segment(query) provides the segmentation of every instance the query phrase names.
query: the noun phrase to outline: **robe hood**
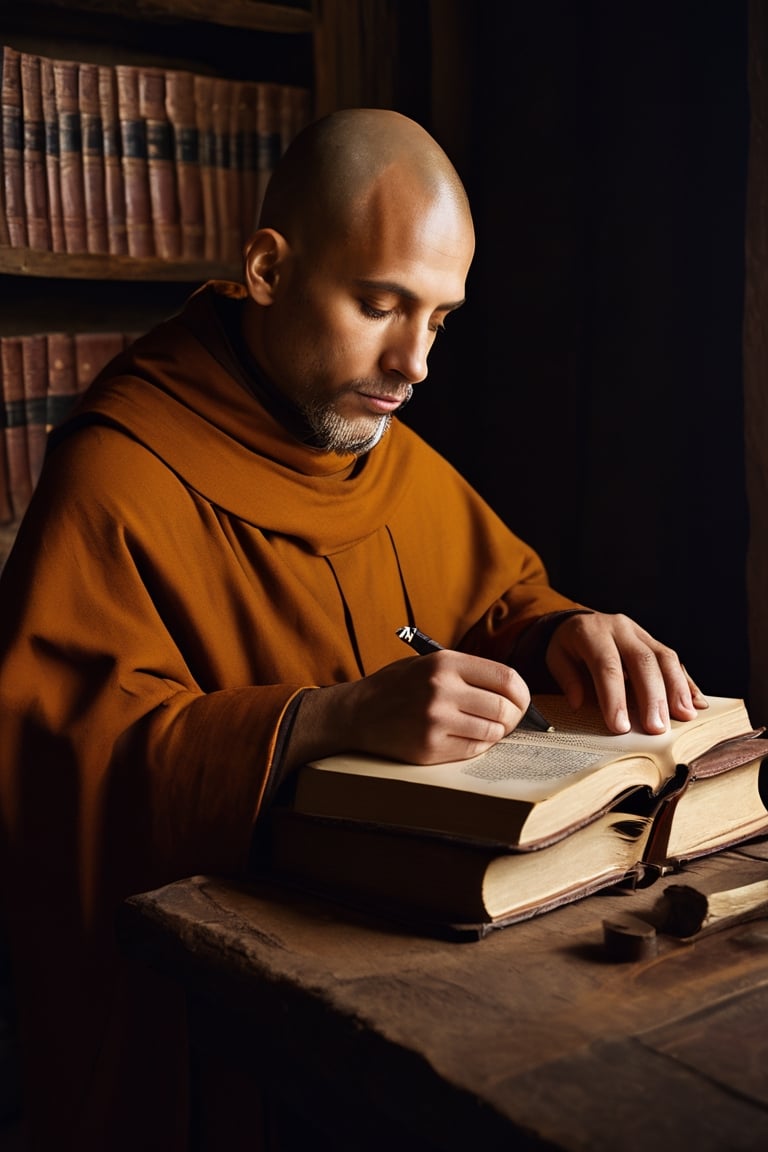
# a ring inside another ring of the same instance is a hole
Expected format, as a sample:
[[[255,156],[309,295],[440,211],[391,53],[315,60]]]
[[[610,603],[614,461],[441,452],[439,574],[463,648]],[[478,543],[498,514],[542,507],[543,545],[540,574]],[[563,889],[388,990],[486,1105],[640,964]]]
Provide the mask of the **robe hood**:
[[[417,436],[395,419],[380,444],[362,457],[320,451],[300,442],[270,415],[249,388],[244,370],[232,351],[216,310],[216,296],[245,299],[245,288],[230,282],[210,282],[197,291],[179,314],[159,326],[110,363],[86,393],[72,415],[50,435],[50,449],[88,424],[104,423],[119,429],[148,448],[189,486],[213,504],[254,526],[300,539],[315,555],[328,555],[351,546],[379,530],[408,493],[410,460]]]

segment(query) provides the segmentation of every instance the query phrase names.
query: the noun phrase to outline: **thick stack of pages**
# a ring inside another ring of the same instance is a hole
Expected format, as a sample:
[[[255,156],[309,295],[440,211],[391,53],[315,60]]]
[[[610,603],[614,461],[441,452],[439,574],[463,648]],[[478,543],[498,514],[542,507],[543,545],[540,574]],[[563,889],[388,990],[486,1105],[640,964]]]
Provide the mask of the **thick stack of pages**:
[[[338,755],[304,766],[295,777],[291,801],[273,810],[269,840],[269,866],[274,874],[320,893],[421,925],[476,936],[621,882],[645,882],[694,858],[768,832],[768,747],[751,724],[743,700],[710,696],[709,707],[688,723],[673,722],[667,734],[651,736],[636,730],[620,737],[609,733],[596,709],[571,711],[562,697],[548,696],[534,699],[555,730],[549,733],[517,730],[483,755],[467,761],[423,767],[357,755]]]

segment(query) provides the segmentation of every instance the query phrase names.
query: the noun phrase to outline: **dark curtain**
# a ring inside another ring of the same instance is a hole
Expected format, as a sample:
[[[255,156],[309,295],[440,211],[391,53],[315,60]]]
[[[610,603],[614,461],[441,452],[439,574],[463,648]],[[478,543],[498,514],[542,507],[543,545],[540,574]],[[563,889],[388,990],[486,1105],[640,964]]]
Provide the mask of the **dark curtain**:
[[[406,418],[469,477],[511,527],[539,549],[558,588],[599,609],[626,612],[679,651],[706,692],[749,695],[745,574],[747,530],[743,437],[742,340],[746,171],[748,128],[746,3],[715,0],[562,0],[498,3],[448,5],[462,31],[449,68],[433,61],[434,86],[457,85],[467,128],[459,142],[443,127],[472,198],[479,250],[469,283],[469,300],[433,353],[429,380],[421,386]]]

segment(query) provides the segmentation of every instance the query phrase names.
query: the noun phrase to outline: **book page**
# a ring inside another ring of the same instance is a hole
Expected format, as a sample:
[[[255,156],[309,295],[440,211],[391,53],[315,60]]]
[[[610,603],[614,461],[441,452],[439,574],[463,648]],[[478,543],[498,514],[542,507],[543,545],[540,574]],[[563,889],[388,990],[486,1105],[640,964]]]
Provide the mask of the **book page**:
[[[577,748],[583,738],[588,738],[596,748],[602,747],[607,755],[615,757],[635,752],[657,759],[658,763],[668,768],[677,760],[685,761],[725,738],[748,733],[752,727],[742,699],[708,696],[709,707],[698,712],[696,717],[689,721],[671,720],[669,727],[663,734],[646,734],[630,705],[631,731],[619,735],[611,734],[596,704],[588,704],[576,711],[570,709],[563,695],[537,695],[533,699],[543,715],[554,727],[554,733],[542,733],[516,728],[503,742],[528,742],[532,739],[538,744],[548,744],[556,737]]]
[[[664,734],[650,735],[636,729],[621,735],[610,734],[596,706],[572,711],[562,696],[538,695],[534,702],[556,731],[543,732],[517,728],[491,749],[476,758],[426,766],[400,763],[361,754],[340,754],[313,762],[312,769],[345,775],[399,781],[455,791],[518,799],[533,804],[575,787],[594,796],[587,803],[601,804],[603,794],[609,797],[622,785],[648,786],[655,790],[674,774],[682,735],[699,752],[727,734],[732,726],[738,733],[749,727],[742,700],[709,697],[710,708],[688,723],[674,721]]]
[[[606,748],[592,745],[587,740],[574,737],[558,739],[556,734],[548,734],[547,744],[543,746],[540,734],[531,734],[532,739],[526,740],[526,733],[521,733],[519,738],[505,740],[496,745],[481,757],[468,761],[462,770],[465,775],[487,781],[500,781],[508,779],[536,781],[559,779],[577,774],[606,761],[611,761],[626,754],[628,750],[617,744],[606,754]]]

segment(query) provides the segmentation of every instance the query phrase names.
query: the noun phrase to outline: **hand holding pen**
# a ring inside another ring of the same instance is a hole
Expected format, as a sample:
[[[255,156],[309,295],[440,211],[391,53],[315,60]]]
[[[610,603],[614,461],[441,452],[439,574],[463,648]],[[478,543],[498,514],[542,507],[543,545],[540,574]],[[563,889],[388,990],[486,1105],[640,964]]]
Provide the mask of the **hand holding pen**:
[[[441,645],[423,633],[414,626],[404,626],[396,630],[397,636],[415,650],[420,656],[443,650]],[[552,727],[531,702],[522,717],[519,726],[543,732],[555,731]]]

